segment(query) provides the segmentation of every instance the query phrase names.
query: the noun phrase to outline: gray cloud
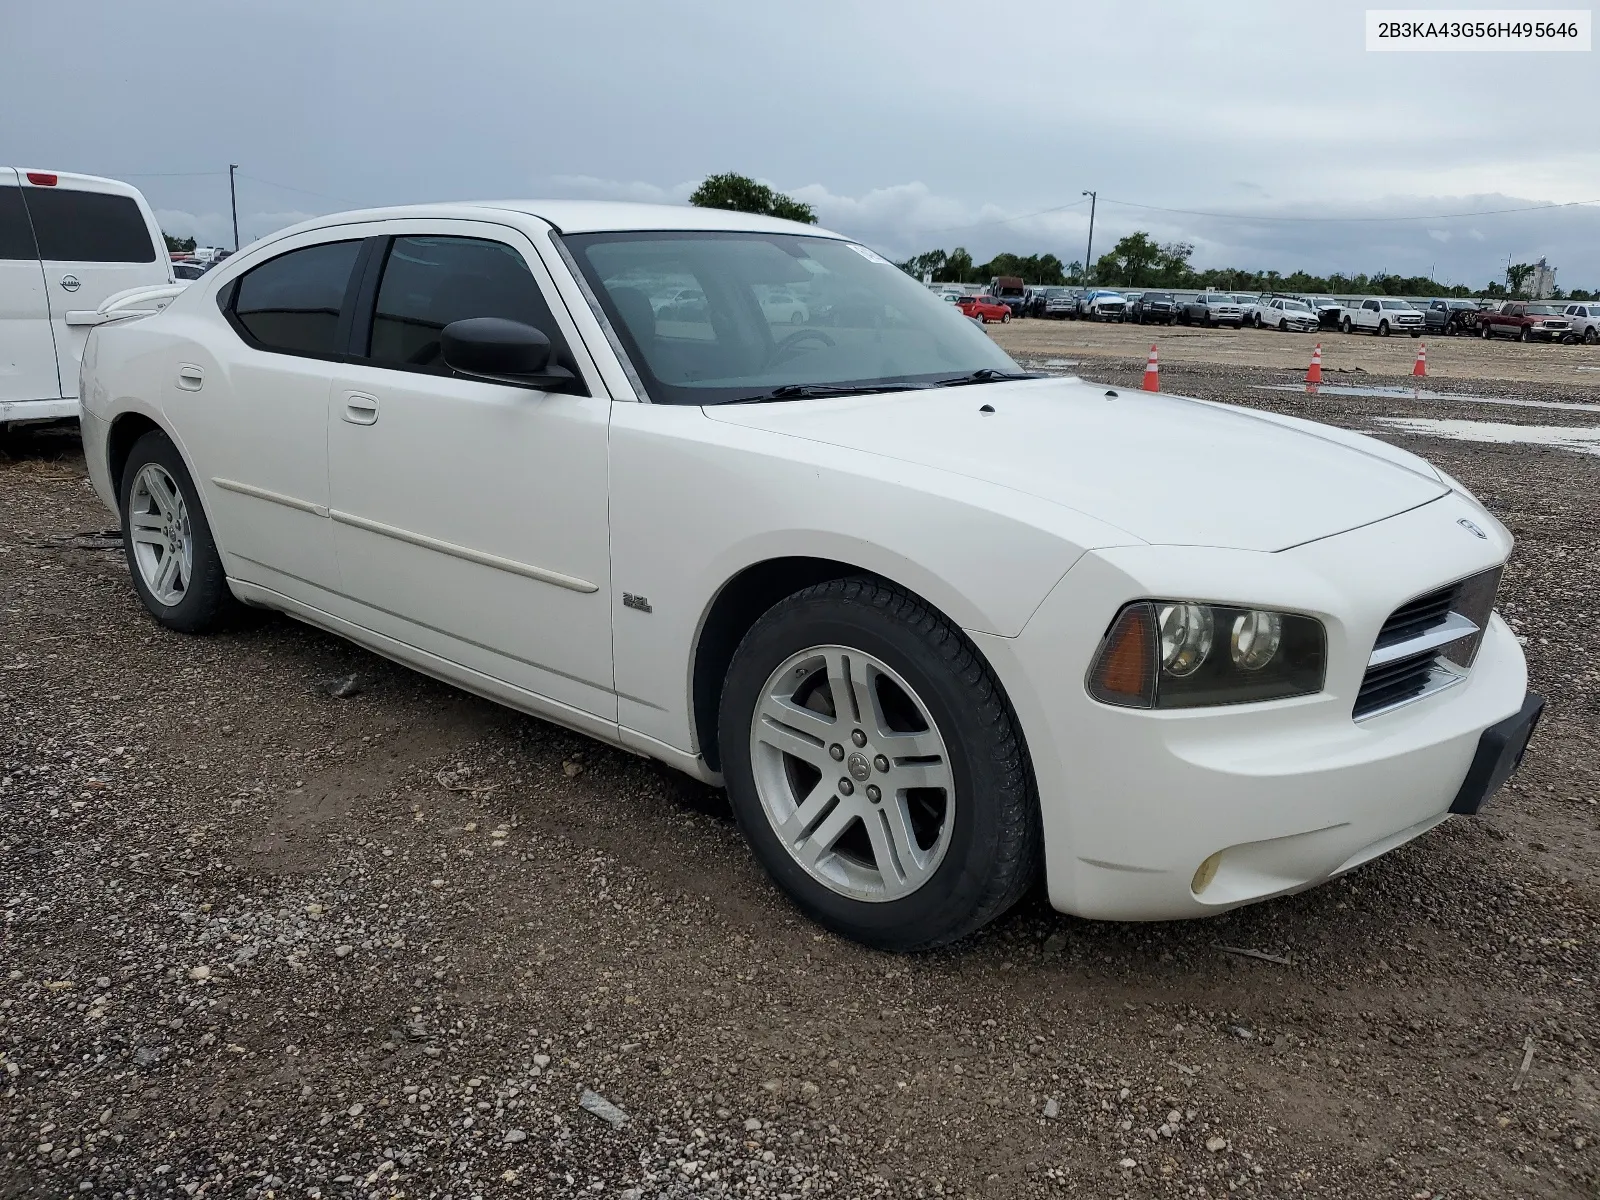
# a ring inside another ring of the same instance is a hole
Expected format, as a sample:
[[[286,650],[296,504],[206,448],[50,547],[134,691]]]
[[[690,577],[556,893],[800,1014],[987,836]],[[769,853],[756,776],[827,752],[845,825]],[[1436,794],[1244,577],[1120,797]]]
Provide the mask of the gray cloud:
[[[681,200],[710,171],[743,170],[813,203],[828,223],[896,254],[961,242],[980,255],[1007,247],[1081,257],[1088,214],[1070,205],[1089,187],[1108,200],[1239,215],[1232,220],[1100,205],[1096,247],[1135,228],[1195,242],[1199,261],[1246,266],[1408,270],[1479,282],[1502,270],[1505,258],[1551,257],[1566,285],[1600,285],[1600,242],[1593,208],[1407,223],[1291,223],[1267,217],[1454,213],[1535,203],[1600,200],[1600,155],[1572,122],[1527,120],[1524,105],[1492,103],[1502,79],[1536,82],[1541,106],[1594,97],[1593,55],[1366,54],[1360,7],[1237,0],[1225,6],[1142,0],[1095,6],[1024,0],[985,6],[930,0],[816,0],[804,10],[726,0],[595,0],[583,5],[528,5],[520,0],[385,0],[382,6],[323,0],[144,0],[82,0],[81,4],[0,4],[0,72],[12,96],[51,96],[49,104],[0,106],[0,145],[20,162],[132,178],[164,213],[185,214],[211,239],[227,209],[226,163],[240,162],[241,233],[274,216],[363,205],[536,193]],[[71,46],[71,87],[62,87],[60,47]]]

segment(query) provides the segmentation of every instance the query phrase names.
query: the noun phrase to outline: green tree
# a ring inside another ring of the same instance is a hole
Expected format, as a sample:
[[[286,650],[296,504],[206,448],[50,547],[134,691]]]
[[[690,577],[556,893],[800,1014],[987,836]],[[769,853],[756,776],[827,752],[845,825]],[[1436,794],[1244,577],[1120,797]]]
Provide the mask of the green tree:
[[[195,251],[197,243],[195,237],[178,238],[169,234],[163,233],[167,251],[171,253],[175,252],[184,253]]]
[[[1518,297],[1523,295],[1523,286],[1535,269],[1533,264],[1523,263],[1508,265],[1506,272],[1507,285],[1511,295]]]
[[[920,280],[926,275],[937,281],[943,281],[943,275],[948,259],[947,253],[939,248],[921,253],[897,265],[909,274]]]
[[[773,216],[806,224],[816,224],[817,219],[811,207],[746,176],[732,173],[708,176],[690,196],[690,203],[697,206]]]
[[[1161,260],[1163,250],[1145,231],[1137,231],[1120,239],[1114,246],[1110,254],[1101,260],[1102,265],[1109,259],[1114,265],[1115,277],[1118,281],[1135,286],[1147,283]]]
[[[970,253],[964,247],[957,247],[949,253],[944,272],[944,279],[949,282],[968,283],[977,281],[977,272]]]
[[[1570,292],[1570,298],[1575,301],[1587,301],[1595,298],[1595,293],[1586,289],[1575,289]]]

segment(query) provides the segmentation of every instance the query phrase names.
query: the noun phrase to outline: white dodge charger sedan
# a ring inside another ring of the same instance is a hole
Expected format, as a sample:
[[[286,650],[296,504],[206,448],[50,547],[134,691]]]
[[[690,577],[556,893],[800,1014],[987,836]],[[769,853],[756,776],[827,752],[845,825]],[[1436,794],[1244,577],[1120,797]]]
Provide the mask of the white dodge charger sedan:
[[[82,429],[93,484],[120,518],[134,587],[156,621],[185,633],[215,628],[239,603],[278,609],[442,680],[725,786],[743,831],[772,880],[819,922],[867,943],[900,950],[952,941],[1005,911],[1042,874],[1056,909],[1095,918],[1149,919],[1199,916],[1312,886],[1481,806],[1516,767],[1539,712],[1517,640],[1493,609],[1512,538],[1462,487],[1412,454],[1344,430],[1228,406],[1027,374],[956,311],[870,249],[813,227],[715,210],[561,201],[438,205],[329,215],[274,234],[208,272],[157,314],[100,325],[83,358]],[[809,298],[801,321],[760,301],[788,288]]]

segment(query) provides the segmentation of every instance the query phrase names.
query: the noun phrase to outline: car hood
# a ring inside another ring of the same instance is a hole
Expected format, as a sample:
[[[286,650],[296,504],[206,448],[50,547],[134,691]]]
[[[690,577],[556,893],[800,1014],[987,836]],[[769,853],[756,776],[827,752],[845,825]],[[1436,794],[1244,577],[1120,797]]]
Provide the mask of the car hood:
[[[1004,486],[1091,516],[1150,543],[1276,551],[1356,528],[1419,506],[1448,493],[1451,489],[1414,456],[1357,434],[1219,404],[1130,390],[1116,392],[1075,379],[1050,379],[829,399],[705,408],[709,419],[874,454]]]

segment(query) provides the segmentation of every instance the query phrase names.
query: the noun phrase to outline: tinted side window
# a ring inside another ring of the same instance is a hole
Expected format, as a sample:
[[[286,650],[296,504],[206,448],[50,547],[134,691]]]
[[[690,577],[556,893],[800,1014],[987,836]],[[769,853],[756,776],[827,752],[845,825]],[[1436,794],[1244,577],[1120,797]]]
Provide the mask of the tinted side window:
[[[238,282],[231,313],[236,323],[261,349],[328,358],[343,353],[344,347],[338,345],[339,318],[352,271],[361,243],[354,240],[314,245],[280,255],[247,272]]]
[[[414,369],[448,375],[440,353],[440,330],[454,321],[476,317],[501,317],[533,326],[547,335],[554,349],[552,361],[565,362],[564,343],[536,281],[520,253],[503,243],[477,238],[412,236],[396,238],[392,244],[377,293],[368,352],[373,365]]]
[[[49,261],[90,262],[154,262],[157,254],[142,212],[132,197],[52,187],[25,188],[24,194],[42,259]]]
[[[0,260],[36,260],[38,256],[27,211],[22,198],[22,189],[17,186],[0,186]]]

